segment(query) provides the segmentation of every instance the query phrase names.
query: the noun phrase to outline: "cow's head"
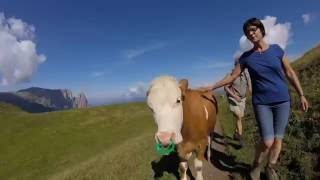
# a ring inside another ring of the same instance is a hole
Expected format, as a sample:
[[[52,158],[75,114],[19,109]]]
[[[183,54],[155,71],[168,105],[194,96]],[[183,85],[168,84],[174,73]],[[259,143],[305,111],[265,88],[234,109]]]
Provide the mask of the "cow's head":
[[[154,119],[158,128],[155,134],[155,138],[157,142],[165,146],[169,145],[171,140],[177,144],[181,142],[182,138],[181,131],[183,119],[182,96],[182,92],[180,88],[178,83],[175,78],[168,76],[162,76],[157,78],[152,81],[149,89],[147,95],[147,103],[153,114]]]

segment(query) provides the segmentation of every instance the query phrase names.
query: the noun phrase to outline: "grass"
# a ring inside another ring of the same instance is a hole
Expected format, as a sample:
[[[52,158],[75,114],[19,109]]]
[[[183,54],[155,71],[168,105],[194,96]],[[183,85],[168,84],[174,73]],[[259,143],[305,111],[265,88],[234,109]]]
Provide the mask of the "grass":
[[[152,161],[159,162],[161,157],[155,153],[153,135],[155,127],[151,114],[144,103],[134,103],[55,112],[34,114],[27,113],[11,105],[0,103],[0,179],[54,179],[153,179],[153,170],[151,166]],[[294,112],[290,121],[280,161],[281,165],[281,179],[317,179],[320,175],[320,89],[319,85],[320,79],[320,54],[320,45],[293,64],[300,79],[305,92],[313,107],[308,113],[304,114],[297,111],[298,107],[297,97],[293,97]],[[243,121],[244,131],[245,148],[238,150],[231,146],[227,146],[226,152],[235,157],[236,161],[240,163],[251,164],[254,152],[254,145],[257,140],[257,131],[250,100],[247,100],[247,110]],[[235,126],[235,122],[229,110],[226,98],[219,97],[219,117],[225,136],[229,137],[230,143],[237,143],[231,140]],[[164,173],[160,179],[165,180],[176,179],[172,174]]]
[[[299,98],[291,86],[292,108],[293,112],[290,118],[283,145],[283,149],[279,159],[279,170],[281,179],[320,179],[320,82],[320,45],[319,45],[309,51],[303,56],[291,64],[295,70],[303,88],[306,96],[312,106],[307,113],[301,113]],[[226,150],[228,154],[235,157],[236,162],[241,163],[249,164],[253,163],[255,144],[258,140],[258,132],[251,103],[251,100],[247,99],[247,104],[246,113],[243,122],[243,128],[244,140],[246,145],[244,149],[239,150],[227,145]],[[220,112],[220,116],[227,117],[221,122],[225,135],[231,138],[234,131],[235,125],[233,118],[227,110],[228,103],[226,98],[220,98],[220,109],[224,109]]]
[[[144,103],[135,103],[133,104],[127,104],[66,111],[36,114],[32,114],[21,111],[11,106],[1,104],[0,108],[4,110],[0,114],[0,179],[109,179],[115,177],[119,179],[129,179],[134,177],[138,177],[150,179],[153,173],[150,165],[151,161],[158,158],[154,151],[153,143],[153,135],[155,128],[151,114]]]

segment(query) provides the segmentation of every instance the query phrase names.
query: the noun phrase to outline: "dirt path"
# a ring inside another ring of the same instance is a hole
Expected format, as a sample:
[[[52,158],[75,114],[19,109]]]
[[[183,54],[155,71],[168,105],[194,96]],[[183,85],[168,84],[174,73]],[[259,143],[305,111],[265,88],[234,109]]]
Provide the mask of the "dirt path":
[[[233,158],[225,154],[225,141],[219,121],[217,121],[215,128],[215,132],[212,138],[211,158],[211,162],[205,161],[203,165],[203,176],[204,180],[230,180],[235,169],[234,168],[235,163]],[[164,172],[168,172],[169,174],[173,174],[179,180],[178,166],[179,168],[179,159],[176,153],[174,153],[167,156],[163,156],[159,161],[154,161],[151,163],[155,178],[161,178]],[[194,180],[195,175],[194,162],[194,155],[188,160],[189,167],[188,172],[188,180]]]
[[[221,159],[225,158],[221,156],[225,156],[224,152],[225,148],[223,141],[223,135],[220,123],[218,120],[217,123],[215,127],[215,135],[213,136],[212,145],[212,155],[211,160],[212,164],[207,161],[205,161],[203,169],[203,176],[204,180],[213,180],[211,179],[218,180],[229,180],[231,179],[231,175],[232,174],[227,171],[221,169],[224,169],[218,166],[222,166],[220,165]],[[190,168],[190,170],[194,177],[195,173],[195,171],[193,165],[193,158],[195,157],[192,157],[189,162],[189,164],[192,164]],[[192,177],[188,179],[193,179]]]

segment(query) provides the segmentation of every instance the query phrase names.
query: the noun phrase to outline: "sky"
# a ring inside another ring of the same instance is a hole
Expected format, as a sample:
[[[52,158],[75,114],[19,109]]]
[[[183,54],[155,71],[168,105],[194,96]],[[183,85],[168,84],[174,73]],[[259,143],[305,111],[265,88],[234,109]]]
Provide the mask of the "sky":
[[[213,83],[223,77],[232,70],[234,59],[251,46],[243,35],[242,26],[247,19],[254,17],[261,19],[266,27],[267,33],[266,39],[268,43],[277,43],[284,49],[288,57],[293,60],[303,55],[303,53],[320,43],[320,0],[307,0],[281,1],[277,0],[261,1],[237,1],[225,0],[191,1],[155,0],[81,1],[31,0],[27,1],[9,0],[0,0],[0,92],[13,91],[30,87],[39,87],[53,89],[71,89],[75,95],[81,92],[85,93],[91,105],[107,104],[134,100],[143,98],[151,80],[162,75],[171,75],[178,79],[187,78],[191,87],[197,87]]]

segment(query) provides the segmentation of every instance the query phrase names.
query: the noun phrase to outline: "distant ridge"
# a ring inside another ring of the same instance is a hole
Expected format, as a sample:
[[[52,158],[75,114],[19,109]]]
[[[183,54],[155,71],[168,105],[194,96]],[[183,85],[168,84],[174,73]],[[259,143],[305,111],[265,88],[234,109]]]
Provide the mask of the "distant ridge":
[[[49,108],[37,103],[30,102],[25,99],[24,99],[13,93],[0,93],[0,101],[3,102],[7,103],[12,104],[20,108],[25,111],[33,113],[37,113],[44,112],[53,111],[54,109]]]
[[[53,111],[69,109],[78,108],[88,108],[88,102],[86,97],[84,93],[81,93],[78,97],[73,96],[72,91],[68,89],[47,89],[36,87],[32,87],[27,89],[23,89],[16,92],[10,92],[0,93],[0,101],[12,104],[19,107],[23,110],[33,113]]]

